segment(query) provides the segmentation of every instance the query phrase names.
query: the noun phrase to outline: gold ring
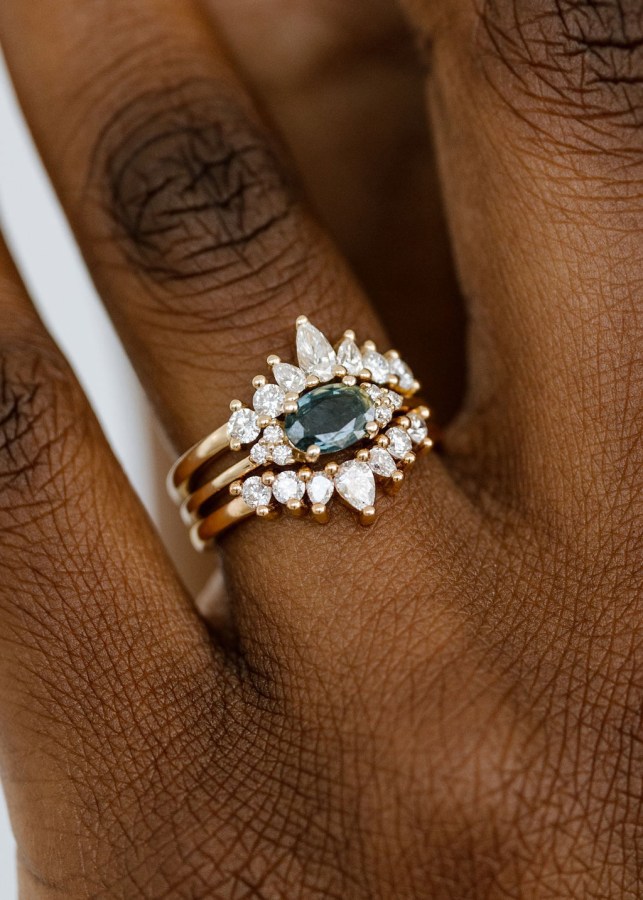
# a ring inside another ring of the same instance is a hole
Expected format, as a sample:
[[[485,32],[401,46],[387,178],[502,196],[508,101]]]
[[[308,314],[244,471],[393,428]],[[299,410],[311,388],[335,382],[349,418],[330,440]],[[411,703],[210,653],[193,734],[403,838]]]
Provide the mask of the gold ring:
[[[434,441],[429,434],[429,408],[416,396],[420,387],[411,370],[396,350],[380,353],[372,340],[358,346],[354,331],[345,331],[336,348],[304,315],[296,320],[297,364],[285,362],[274,354],[266,358],[273,380],[258,374],[252,381],[254,392],[251,407],[233,399],[229,420],[181,455],[168,475],[168,491],[180,507],[193,544],[199,551],[212,544],[219,534],[251,515],[269,519],[282,510],[298,517],[309,512],[319,523],[328,521],[328,505],[335,495],[359,513],[361,523],[370,524],[375,518],[376,484],[381,481],[390,492],[399,488],[418,454],[432,449]],[[247,447],[247,455],[233,457]]]

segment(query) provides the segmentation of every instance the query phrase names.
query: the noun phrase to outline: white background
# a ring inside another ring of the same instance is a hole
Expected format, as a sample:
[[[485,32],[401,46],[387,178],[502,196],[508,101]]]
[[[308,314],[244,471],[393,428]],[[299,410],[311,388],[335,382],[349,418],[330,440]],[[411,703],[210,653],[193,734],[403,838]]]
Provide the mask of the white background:
[[[195,556],[189,548],[175,509],[171,506],[163,488],[164,474],[170,463],[170,458],[160,439],[156,425],[136,379],[94,291],[26,129],[0,57],[0,223],[33,298],[42,316],[75,370],[101,421],[113,448],[159,529],[186,583],[194,590],[203,582],[208,566],[207,561]],[[13,840],[0,791],[0,900],[13,900],[17,897]]]

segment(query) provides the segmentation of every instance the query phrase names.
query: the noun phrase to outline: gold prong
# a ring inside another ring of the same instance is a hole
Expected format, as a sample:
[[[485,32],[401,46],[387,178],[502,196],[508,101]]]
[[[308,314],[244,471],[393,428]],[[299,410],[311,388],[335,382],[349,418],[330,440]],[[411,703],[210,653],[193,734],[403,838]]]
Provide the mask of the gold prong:
[[[369,450],[364,448],[358,451],[356,455],[356,459],[361,462],[368,462],[369,456]]]
[[[229,485],[229,493],[233,496],[237,496],[241,495],[242,491],[242,481],[236,481]]]
[[[395,420],[395,425],[400,427],[406,430],[410,427],[410,421],[408,417],[404,415],[399,417]]]
[[[403,472],[398,469],[391,477],[389,480],[389,489],[391,493],[397,492],[400,488],[404,480],[405,476]]]
[[[313,473],[311,469],[307,467],[303,467],[299,470],[298,475],[299,479],[305,483],[307,483],[312,477]]]
[[[419,452],[425,453],[431,450],[434,445],[434,441],[429,437],[425,437],[420,443],[418,448]]]
[[[392,388],[397,387],[399,383],[399,379],[397,375],[390,373],[387,377],[387,385]]]
[[[412,451],[408,451],[410,452],[406,453],[402,460],[403,465],[407,467],[411,466],[415,463],[416,459],[416,455]]]
[[[238,399],[234,399],[230,402],[229,407],[232,412],[235,412],[241,409],[243,405]]]
[[[262,506],[258,506],[256,510],[256,515],[262,518],[266,517],[270,515],[271,511],[270,507],[264,505]]]
[[[287,414],[291,414],[296,413],[298,408],[298,404],[297,400],[289,400],[284,403],[284,412]]]
[[[352,340],[354,341],[356,336],[354,331],[350,329],[348,329],[343,333],[343,337],[347,339],[348,340]]]
[[[261,477],[263,484],[267,486],[271,486],[274,482],[276,475],[271,471],[265,471]]]
[[[275,366],[281,362],[281,360],[279,356],[275,354],[272,354],[267,357],[267,364],[271,367]]]
[[[306,461],[310,463],[314,463],[318,460],[321,453],[320,447],[317,445],[311,445],[307,450],[305,455]]]
[[[419,391],[421,386],[420,382],[416,379],[415,381],[414,379],[411,389],[410,394],[413,394]]]
[[[395,360],[400,358],[400,355],[398,351],[394,349],[391,349],[385,354],[386,358],[391,360]]]
[[[297,516],[302,515],[305,511],[304,505],[301,500],[296,498],[292,498],[287,501],[286,506],[287,511],[292,515]]]
[[[429,408],[424,405],[414,408],[414,412],[421,416],[422,418],[426,420],[430,418],[430,412]]]
[[[256,390],[266,385],[266,377],[262,375],[258,375],[253,378],[252,383],[253,386]]]
[[[231,450],[235,452],[240,450],[242,445],[240,441],[233,439],[232,438],[229,442],[230,451]]]
[[[285,402],[293,402],[297,403],[299,398],[299,395],[295,392],[290,391],[292,392],[287,392],[285,395]]]
[[[357,380],[355,376],[351,375],[345,375],[342,379],[343,383],[349,386],[353,386],[355,385]]]
[[[375,437],[379,431],[379,427],[377,423],[373,421],[366,423],[365,427],[366,433],[371,437]]]
[[[364,342],[363,346],[363,350],[367,352],[372,352],[376,351],[376,345],[372,340],[368,340]]]
[[[328,520],[328,513],[326,505],[320,503],[316,503],[312,505],[311,510],[312,514],[316,521],[322,524],[326,523]]]
[[[308,323],[308,318],[304,315],[300,315],[296,320],[296,326],[299,327],[304,325]]]
[[[386,435],[380,434],[376,440],[377,445],[385,449],[390,445],[390,439]]]
[[[369,369],[365,368],[358,373],[358,378],[363,381],[368,381],[372,380],[372,374]]]
[[[373,523],[375,519],[376,515],[376,509],[372,506],[366,506],[360,513],[360,523],[363,525],[369,525]]]
[[[315,375],[311,374],[306,376],[306,388],[314,388],[320,384],[320,379]]]
[[[331,478],[335,476],[337,472],[339,467],[336,462],[328,462],[325,466],[324,470],[327,475]]]
[[[258,416],[257,423],[258,427],[262,429],[268,426],[272,421],[271,417],[266,415]]]
[[[341,379],[348,374],[346,368],[341,365],[336,365],[333,370],[333,374],[335,378]]]

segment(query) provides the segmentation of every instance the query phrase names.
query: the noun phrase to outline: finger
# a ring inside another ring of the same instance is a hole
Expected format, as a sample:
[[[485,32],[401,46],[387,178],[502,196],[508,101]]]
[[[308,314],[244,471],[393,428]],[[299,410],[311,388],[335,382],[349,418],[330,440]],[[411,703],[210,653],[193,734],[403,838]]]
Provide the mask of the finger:
[[[486,489],[505,501],[537,507],[540,516],[567,519],[575,531],[579,507],[585,510],[583,521],[597,520],[622,492],[622,474],[640,472],[641,299],[643,273],[641,189],[643,185],[643,52],[641,10],[639,0],[612,0],[599,4],[499,0],[479,5],[467,0],[452,4],[408,0],[406,5],[431,54],[430,99],[461,279],[470,304],[471,332],[470,416],[452,445],[476,477],[482,472]]]
[[[308,197],[365,287],[393,339],[417,360],[418,377],[431,387],[431,400],[442,423],[458,408],[461,396],[464,366],[462,309],[457,292],[424,106],[424,77],[412,35],[395,0],[358,0],[345,4],[303,0],[294,6],[288,2],[257,3],[253,0],[202,0],[233,54],[234,62],[280,130],[294,158]],[[411,334],[405,326],[412,319]]]
[[[111,879],[131,896],[135,855],[125,849],[149,832],[148,816],[161,793],[177,789],[191,751],[203,731],[221,685],[221,668],[202,627],[169,566],[150,525],[104,441],[73,377],[28,303],[4,247],[0,241],[0,751],[3,779],[17,841],[25,896],[39,896],[44,884],[56,885],[65,896],[88,896],[89,884]]]
[[[147,387],[156,397],[167,426],[181,449],[211,429],[267,352],[289,349],[292,324],[297,314],[307,313],[322,327],[353,327],[376,338],[382,333],[374,315],[337,255],[303,208],[281,150],[260,120],[194,2],[158,0],[92,6],[90,14],[81,0],[64,0],[42,18],[35,8],[12,0],[0,10],[0,23],[10,65],[35,132],[97,282]],[[46,100],[37,85],[56,84]]]

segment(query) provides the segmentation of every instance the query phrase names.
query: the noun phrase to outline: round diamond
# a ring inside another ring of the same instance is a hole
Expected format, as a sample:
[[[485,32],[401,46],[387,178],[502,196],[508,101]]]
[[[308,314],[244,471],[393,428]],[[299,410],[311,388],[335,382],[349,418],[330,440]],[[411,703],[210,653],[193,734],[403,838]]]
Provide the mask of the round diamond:
[[[386,397],[388,401],[395,410],[399,409],[404,404],[404,400],[402,396],[394,391],[390,390],[386,390]]]
[[[282,442],[284,438],[283,429],[278,425],[268,425],[263,432],[263,439],[270,444],[277,444]]]
[[[409,366],[399,358],[389,360],[389,369],[390,373],[397,376],[399,387],[404,391],[412,391],[415,381],[413,373]]]
[[[284,410],[285,394],[280,386],[272,384],[267,384],[256,390],[253,399],[253,405],[257,414],[273,417],[280,415]]]
[[[230,439],[239,441],[243,444],[252,442],[259,434],[260,430],[257,421],[257,414],[252,410],[247,408],[243,408],[238,410],[231,415],[227,425],[227,431]]]
[[[329,477],[323,473],[315,473],[307,484],[306,489],[309,499],[312,504],[319,504],[326,505],[330,499],[333,493],[334,487],[333,481]]]
[[[335,487],[342,498],[357,510],[362,510],[374,504],[376,490],[373,473],[367,463],[355,460],[351,460],[340,465],[335,480]]]
[[[302,393],[306,386],[306,374],[298,367],[288,363],[278,363],[273,366],[273,375],[278,385],[286,392]]]
[[[271,453],[272,459],[274,463],[281,466],[286,465],[294,461],[291,448],[285,444],[279,444],[274,446]]]
[[[286,471],[278,474],[273,483],[272,488],[273,495],[280,503],[285,504],[291,499],[301,500],[304,495],[305,489],[305,483],[301,481],[296,473],[292,471]]]
[[[256,463],[260,465],[266,462],[269,457],[269,451],[267,446],[262,443],[256,443],[251,449],[249,454],[251,459]]]
[[[242,495],[243,499],[248,506],[255,509],[261,506],[267,506],[271,498],[271,492],[270,487],[266,486],[258,476],[252,476],[244,481],[242,488]]]
[[[373,381],[382,384],[386,383],[389,375],[389,361],[381,354],[375,351],[367,351],[363,357],[363,366],[370,371]]]
[[[368,464],[375,474],[385,477],[391,477],[397,469],[395,461],[391,455],[386,449],[379,447],[375,447],[370,451]]]
[[[376,408],[375,413],[375,419],[379,425],[387,425],[391,420],[393,416],[393,412],[391,408],[386,406],[381,406]]]
[[[394,457],[398,459],[403,459],[406,454],[412,449],[412,444],[411,439],[406,431],[400,427],[392,427],[385,433],[389,440],[388,452]]]
[[[376,385],[370,383],[366,383],[361,385],[361,389],[367,394],[372,401],[375,401],[382,397],[384,393],[382,389]]]
[[[410,423],[407,432],[413,443],[418,444],[422,442],[428,435],[428,429],[424,420],[419,414],[410,412],[408,416]]]

